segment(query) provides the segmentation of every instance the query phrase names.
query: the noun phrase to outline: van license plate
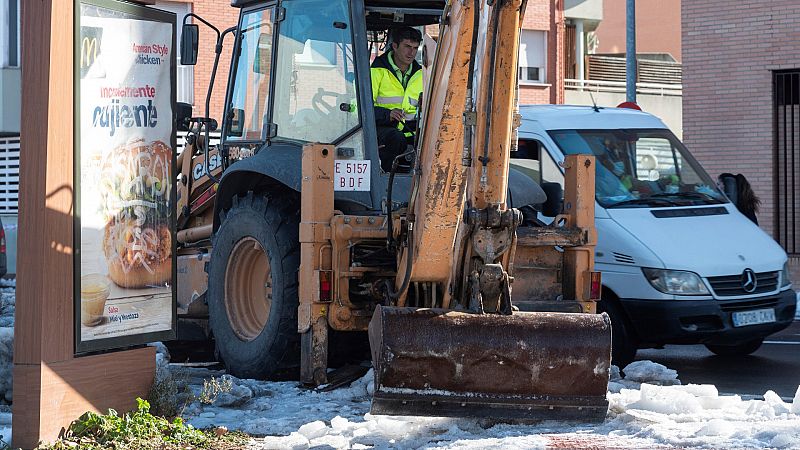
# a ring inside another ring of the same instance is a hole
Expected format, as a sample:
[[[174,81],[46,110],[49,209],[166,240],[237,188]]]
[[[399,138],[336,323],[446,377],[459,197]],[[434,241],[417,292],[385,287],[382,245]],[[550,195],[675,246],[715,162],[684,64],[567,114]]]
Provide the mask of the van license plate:
[[[762,309],[750,311],[736,312],[732,314],[732,320],[735,327],[767,323],[771,323],[776,321],[774,309],[769,308],[767,309]]]

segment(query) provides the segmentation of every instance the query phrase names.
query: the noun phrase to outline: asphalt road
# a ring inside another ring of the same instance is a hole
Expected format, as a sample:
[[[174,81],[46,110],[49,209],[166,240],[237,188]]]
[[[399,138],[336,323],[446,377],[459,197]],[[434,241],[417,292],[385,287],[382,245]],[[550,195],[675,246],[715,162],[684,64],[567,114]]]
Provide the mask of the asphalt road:
[[[677,371],[682,384],[715,384],[720,393],[762,396],[768,390],[773,390],[785,400],[792,399],[800,384],[800,321],[795,321],[788,328],[767,338],[761,348],[752,354],[744,357],[726,357],[714,355],[702,345],[681,346],[668,345],[663,349],[642,349],[637,352],[636,360],[650,360],[664,365]]]

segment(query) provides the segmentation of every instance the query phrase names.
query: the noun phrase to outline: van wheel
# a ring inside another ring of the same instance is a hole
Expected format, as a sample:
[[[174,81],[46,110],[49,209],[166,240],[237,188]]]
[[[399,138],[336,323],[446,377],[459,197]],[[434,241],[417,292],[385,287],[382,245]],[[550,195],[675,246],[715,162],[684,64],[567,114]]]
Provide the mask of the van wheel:
[[[634,361],[638,348],[638,338],[633,330],[632,326],[619,305],[614,301],[617,299],[605,298],[598,304],[598,312],[605,312],[610,316],[612,331],[612,363],[622,370],[629,364]],[[611,295],[607,291],[603,291],[603,297],[607,297]]]
[[[296,372],[299,365],[299,335],[297,330],[299,247],[299,206],[293,197],[284,193],[262,196],[249,192],[243,197],[234,197],[231,208],[223,213],[222,222],[214,236],[212,253],[208,268],[209,281],[208,286],[209,324],[215,339],[218,354],[231,374],[237,377],[261,379],[283,377],[290,371]]]
[[[717,355],[724,356],[742,356],[751,354],[760,348],[763,342],[763,338],[760,338],[735,345],[723,345],[705,344],[706,348]]]

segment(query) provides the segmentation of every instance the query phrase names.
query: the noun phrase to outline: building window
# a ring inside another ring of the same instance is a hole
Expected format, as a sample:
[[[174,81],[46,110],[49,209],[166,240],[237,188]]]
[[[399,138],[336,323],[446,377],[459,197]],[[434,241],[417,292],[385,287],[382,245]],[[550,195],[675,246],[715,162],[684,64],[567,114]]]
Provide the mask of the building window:
[[[19,67],[20,53],[19,41],[20,17],[19,11],[20,7],[19,0],[10,0],[0,3],[0,67]]]
[[[774,72],[775,118],[775,170],[776,190],[775,219],[776,223],[775,238],[783,247],[787,253],[793,256],[800,256],[800,237],[797,232],[800,228],[800,178],[797,167],[800,162],[800,138],[797,133],[800,128],[800,69]]]
[[[541,83],[545,83],[546,79],[545,75],[546,71],[547,51],[547,32],[543,31],[529,30],[522,30],[520,37],[519,62],[519,80],[521,84]]]

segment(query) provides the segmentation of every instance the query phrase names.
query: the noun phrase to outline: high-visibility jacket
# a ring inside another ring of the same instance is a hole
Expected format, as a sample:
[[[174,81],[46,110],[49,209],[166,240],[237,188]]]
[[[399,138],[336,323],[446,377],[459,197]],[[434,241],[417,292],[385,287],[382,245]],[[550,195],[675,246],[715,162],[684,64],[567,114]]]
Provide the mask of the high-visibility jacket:
[[[416,117],[419,98],[423,90],[423,80],[421,67],[418,62],[413,61],[407,72],[403,74],[392,61],[392,52],[387,52],[373,60],[371,67],[371,83],[376,122],[380,126],[391,126],[390,113],[392,109],[402,109],[405,115],[405,122],[397,123],[397,128],[402,131],[408,137],[413,136],[416,130]]]

